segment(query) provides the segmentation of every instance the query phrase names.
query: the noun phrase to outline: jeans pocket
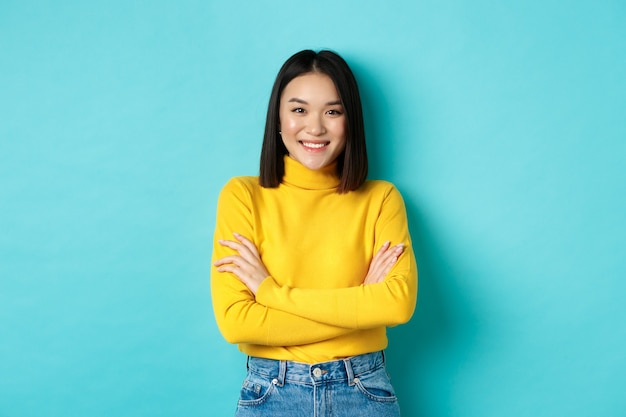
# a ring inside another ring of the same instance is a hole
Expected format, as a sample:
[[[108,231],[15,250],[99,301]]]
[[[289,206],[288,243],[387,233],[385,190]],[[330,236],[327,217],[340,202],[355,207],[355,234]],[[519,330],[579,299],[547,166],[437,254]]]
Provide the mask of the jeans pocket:
[[[383,402],[393,402],[397,401],[397,398],[389,377],[384,368],[379,368],[371,373],[360,376],[354,380],[357,387],[365,396],[374,401]]]
[[[254,406],[259,405],[266,401],[275,389],[275,381],[267,377],[265,377],[249,372],[242,385],[238,402],[239,406]]]

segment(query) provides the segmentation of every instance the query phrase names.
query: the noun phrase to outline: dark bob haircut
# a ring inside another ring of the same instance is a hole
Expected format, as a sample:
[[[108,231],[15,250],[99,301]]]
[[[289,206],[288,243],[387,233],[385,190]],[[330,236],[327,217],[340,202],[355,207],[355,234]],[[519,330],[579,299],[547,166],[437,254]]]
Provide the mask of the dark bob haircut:
[[[361,102],[357,84],[353,74],[345,60],[335,53],[327,50],[316,52],[312,50],[303,50],[290,57],[282,66],[277,76],[270,95],[260,162],[260,185],[266,188],[275,188],[281,183],[284,175],[284,156],[288,153],[280,136],[280,124],[279,111],[281,95],[288,83],[297,77],[309,73],[320,73],[329,76],[334,83],[342,103],[346,121],[346,143],[344,151],[337,157],[337,176],[341,180],[336,192],[345,193],[355,190],[361,186],[366,179],[368,171],[368,162]]]

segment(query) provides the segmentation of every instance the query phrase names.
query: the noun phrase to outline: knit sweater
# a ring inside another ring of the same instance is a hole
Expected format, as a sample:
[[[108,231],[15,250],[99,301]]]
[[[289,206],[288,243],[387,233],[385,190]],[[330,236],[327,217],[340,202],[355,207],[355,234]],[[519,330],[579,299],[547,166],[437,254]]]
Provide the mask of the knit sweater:
[[[380,350],[387,346],[386,327],[408,322],[414,310],[417,292],[417,270],[409,233],[404,203],[400,194],[392,184],[384,181],[366,181],[358,190],[339,195],[335,190],[339,183],[334,164],[319,170],[310,170],[286,155],[284,181],[276,188],[262,188],[257,177],[235,177],[225,185],[219,195],[212,261],[233,254],[233,250],[218,244],[219,239],[234,240],[233,231],[242,235],[254,242],[270,275],[261,284],[255,297],[233,273],[218,272],[213,265],[211,283],[214,312],[218,327],[227,341],[238,344],[241,351],[251,356],[311,363],[322,362]],[[372,257],[387,240],[393,244],[404,243],[405,249],[382,283],[363,285]]]

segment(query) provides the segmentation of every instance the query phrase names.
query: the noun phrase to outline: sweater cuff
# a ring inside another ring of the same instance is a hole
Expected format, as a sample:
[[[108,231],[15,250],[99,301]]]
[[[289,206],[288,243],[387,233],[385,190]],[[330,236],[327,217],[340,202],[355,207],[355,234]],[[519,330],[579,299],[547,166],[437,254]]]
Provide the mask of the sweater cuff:
[[[272,289],[276,287],[276,283],[273,278],[273,277],[269,276],[262,281],[257,290],[255,297],[257,303],[265,305],[262,299],[267,298],[267,296],[272,293]]]

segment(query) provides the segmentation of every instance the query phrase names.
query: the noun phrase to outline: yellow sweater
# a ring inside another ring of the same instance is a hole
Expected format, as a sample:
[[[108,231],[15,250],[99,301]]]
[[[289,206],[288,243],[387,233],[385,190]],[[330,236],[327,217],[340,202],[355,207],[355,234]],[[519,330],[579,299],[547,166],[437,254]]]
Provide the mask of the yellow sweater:
[[[327,361],[380,350],[387,346],[386,327],[408,322],[414,310],[417,292],[417,270],[408,230],[405,207],[401,195],[392,184],[382,181],[368,181],[357,190],[346,194],[336,194],[338,182],[334,165],[316,171],[310,170],[289,157],[285,157],[285,175],[279,188],[262,188],[257,177],[235,177],[225,185],[219,196],[212,261],[234,253],[231,249],[218,245],[217,239],[232,239],[235,231],[254,242],[270,275],[259,287],[256,297],[231,273],[220,273],[213,266],[211,284],[214,311],[218,326],[227,341],[238,344],[241,351],[251,356],[311,363]],[[362,285],[372,258],[385,241],[405,244],[405,250],[384,281],[378,284]]]

